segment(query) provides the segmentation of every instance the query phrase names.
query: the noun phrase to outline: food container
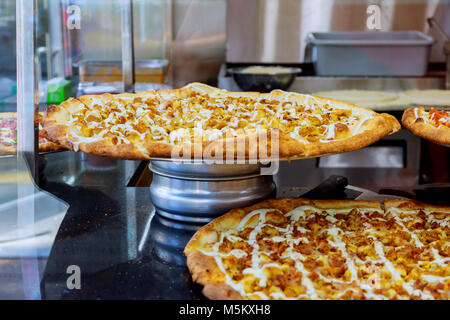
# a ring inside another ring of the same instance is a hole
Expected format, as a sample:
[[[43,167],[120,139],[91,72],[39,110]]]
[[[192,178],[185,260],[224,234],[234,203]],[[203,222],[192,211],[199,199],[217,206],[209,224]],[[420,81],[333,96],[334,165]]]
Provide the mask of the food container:
[[[320,76],[424,76],[427,71],[429,52],[433,42],[432,38],[420,32],[414,31],[392,31],[390,32],[313,32],[308,35],[307,40],[311,58],[315,66],[316,74]]]

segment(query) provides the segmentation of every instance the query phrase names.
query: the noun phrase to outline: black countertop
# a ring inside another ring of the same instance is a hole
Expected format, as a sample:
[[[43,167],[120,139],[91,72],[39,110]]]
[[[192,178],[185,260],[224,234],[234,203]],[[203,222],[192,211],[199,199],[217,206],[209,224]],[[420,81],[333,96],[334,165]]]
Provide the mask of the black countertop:
[[[181,253],[185,243],[198,226],[190,226],[192,230],[188,231],[165,226],[159,217],[155,217],[154,209],[150,202],[148,188],[126,187],[139,162],[114,160],[69,152],[45,155],[45,169],[40,178],[40,187],[67,202],[70,206],[61,224],[46,264],[40,285],[42,299],[188,299],[202,297],[192,284]],[[68,277],[67,268],[72,265],[79,266],[81,273],[81,289],[68,290],[66,283]]]

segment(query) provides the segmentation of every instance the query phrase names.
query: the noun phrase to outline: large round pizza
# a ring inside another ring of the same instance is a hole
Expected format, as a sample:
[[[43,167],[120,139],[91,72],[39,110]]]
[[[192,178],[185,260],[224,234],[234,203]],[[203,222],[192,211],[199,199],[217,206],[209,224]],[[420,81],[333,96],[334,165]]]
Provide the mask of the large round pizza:
[[[416,107],[414,108],[410,108],[405,111],[402,117],[402,121],[403,125],[416,135],[434,142],[444,144],[450,146],[450,110],[439,110],[432,108],[428,111],[421,107]]]
[[[314,201],[296,198],[266,200],[247,208],[235,209],[211,222],[198,230],[187,245],[184,251],[193,280],[204,286],[203,293],[211,299],[438,299],[448,300],[450,296],[450,207],[438,207],[412,201],[385,201],[383,208],[379,202],[326,200]]]
[[[47,110],[43,123],[44,135],[49,139],[69,149],[99,155],[128,159],[148,159],[156,157],[173,157],[175,153],[184,157],[207,158],[222,157],[247,158],[262,158],[266,156],[285,158],[303,158],[357,150],[399,130],[400,125],[395,118],[387,114],[379,114],[371,110],[337,100],[275,90],[266,94],[254,92],[230,92],[198,83],[193,83],[179,89],[141,92],[134,94],[116,94],[90,95],[70,99],[57,106],[50,106]],[[273,154],[275,144],[277,155]]]

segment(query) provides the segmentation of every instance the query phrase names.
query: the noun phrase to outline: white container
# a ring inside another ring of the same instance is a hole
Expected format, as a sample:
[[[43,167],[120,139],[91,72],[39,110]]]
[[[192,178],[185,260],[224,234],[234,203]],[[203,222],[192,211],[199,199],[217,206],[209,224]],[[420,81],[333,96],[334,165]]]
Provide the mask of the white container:
[[[424,76],[427,71],[429,53],[433,42],[432,38],[418,31],[399,31],[383,32],[377,31],[375,32],[313,32],[308,34],[307,41],[311,51],[311,59],[314,63],[317,76]]]

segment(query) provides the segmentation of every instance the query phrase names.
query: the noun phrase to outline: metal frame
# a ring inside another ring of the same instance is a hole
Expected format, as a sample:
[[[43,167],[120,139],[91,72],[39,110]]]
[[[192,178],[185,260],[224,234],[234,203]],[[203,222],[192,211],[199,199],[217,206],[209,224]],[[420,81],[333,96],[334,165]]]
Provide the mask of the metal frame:
[[[37,66],[36,43],[36,28],[38,0],[17,0],[16,6],[17,50],[17,116],[18,130],[17,141],[18,159],[24,159],[29,167],[29,171],[36,181],[38,174],[37,156],[38,152],[38,121],[39,99],[38,79],[36,75]]]
[[[165,16],[164,21],[164,30],[165,30],[163,38],[164,48],[164,58],[169,61],[166,81],[172,88],[174,84],[173,66],[174,62],[173,45],[174,47],[173,41],[174,37],[173,36],[173,20],[174,4],[172,0],[165,0],[164,5],[164,12]]]

